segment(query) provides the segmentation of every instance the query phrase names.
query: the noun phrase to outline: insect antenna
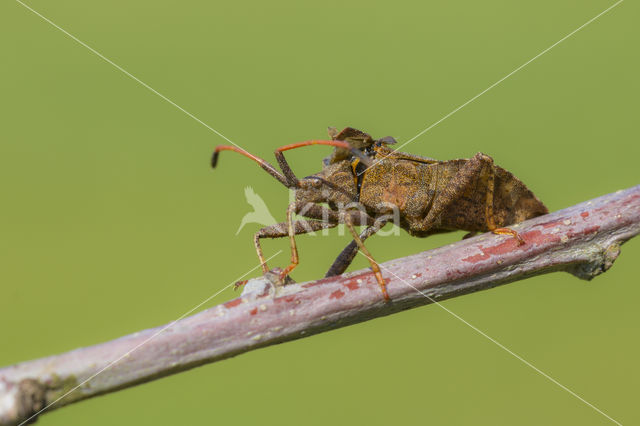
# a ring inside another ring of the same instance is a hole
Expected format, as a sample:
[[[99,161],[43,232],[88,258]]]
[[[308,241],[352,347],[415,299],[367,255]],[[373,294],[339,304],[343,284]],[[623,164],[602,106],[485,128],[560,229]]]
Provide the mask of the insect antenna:
[[[275,153],[277,157],[282,156],[281,152],[285,151],[311,145],[325,145],[332,146],[349,150],[352,154],[360,159],[365,165],[370,166],[372,163],[370,158],[364,153],[358,149],[352,147],[348,142],[336,140],[311,140],[290,144],[277,148]]]
[[[288,179],[276,169],[270,163],[238,147],[225,145],[218,145],[215,149],[211,159],[211,164],[212,168],[216,168],[218,160],[219,154],[222,151],[233,151],[245,156],[258,163],[261,167],[263,169],[281,183],[288,188],[296,188],[298,184],[297,178],[294,183],[291,179]]]

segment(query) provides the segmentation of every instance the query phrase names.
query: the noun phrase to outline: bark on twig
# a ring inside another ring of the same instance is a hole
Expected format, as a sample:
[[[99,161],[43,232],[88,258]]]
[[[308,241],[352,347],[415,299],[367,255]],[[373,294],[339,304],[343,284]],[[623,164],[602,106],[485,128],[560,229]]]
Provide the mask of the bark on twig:
[[[580,278],[589,280],[607,270],[620,253],[620,245],[640,232],[640,186],[611,194],[514,226],[527,242],[520,247],[512,237],[486,234],[426,252],[381,264],[392,302],[384,303],[374,275],[368,269],[306,283],[288,285],[277,290],[265,279],[254,280],[240,297],[169,325],[143,331],[101,344],[0,369],[0,425],[15,425],[31,417],[44,407],[50,410],[84,399],[155,379],[262,347],[300,338],[422,305],[553,271],[567,271]]]

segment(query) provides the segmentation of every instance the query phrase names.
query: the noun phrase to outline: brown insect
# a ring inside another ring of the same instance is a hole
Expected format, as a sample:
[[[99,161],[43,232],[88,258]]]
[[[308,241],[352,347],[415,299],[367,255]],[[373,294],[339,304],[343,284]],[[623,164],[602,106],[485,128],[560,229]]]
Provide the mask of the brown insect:
[[[264,273],[269,272],[260,244],[262,238],[290,237],[291,264],[278,275],[283,284],[288,275],[299,263],[295,235],[331,228],[344,222],[354,239],[338,256],[327,272],[326,277],[338,275],[344,272],[360,249],[368,258],[385,300],[390,299],[379,267],[362,242],[393,220],[412,236],[423,237],[437,233],[461,230],[469,231],[465,238],[479,232],[491,231],[497,234],[512,235],[521,245],[526,243],[519,234],[506,226],[548,213],[547,208],[523,183],[509,172],[495,165],[491,157],[480,153],[471,158],[442,161],[394,151],[387,146],[396,142],[390,137],[374,140],[370,135],[352,128],[346,128],[340,132],[330,127],[329,134],[333,140],[313,140],[283,146],[276,149],[275,155],[282,172],[263,160],[237,147],[221,145],[216,147],[212,159],[212,167],[216,167],[219,152],[225,150],[235,151],[255,161],[267,172],[288,188],[295,190],[295,201],[287,207],[287,221],[260,229],[254,236],[254,243]],[[283,155],[284,151],[310,145],[327,145],[335,147],[333,153],[325,159],[323,168],[319,173],[300,179],[296,177]],[[311,220],[292,220],[294,212]],[[359,235],[353,226],[367,226]]]

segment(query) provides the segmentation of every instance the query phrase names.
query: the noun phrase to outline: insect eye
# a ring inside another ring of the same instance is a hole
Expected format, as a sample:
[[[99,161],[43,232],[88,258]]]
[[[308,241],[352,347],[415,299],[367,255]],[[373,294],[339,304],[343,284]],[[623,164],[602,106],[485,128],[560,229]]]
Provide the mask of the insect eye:
[[[322,184],[320,180],[312,176],[309,176],[305,178],[305,181],[308,182],[308,185],[314,188],[319,188]]]

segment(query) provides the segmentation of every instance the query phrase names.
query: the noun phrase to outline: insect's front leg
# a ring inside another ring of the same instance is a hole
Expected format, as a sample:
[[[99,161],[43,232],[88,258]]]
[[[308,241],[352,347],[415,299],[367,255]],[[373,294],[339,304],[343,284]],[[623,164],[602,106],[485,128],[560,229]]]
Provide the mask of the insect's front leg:
[[[317,204],[311,204],[301,203],[296,206],[297,212],[311,218],[329,220],[345,223],[355,239],[340,253],[324,276],[328,277],[342,274],[352,262],[359,248],[365,253],[370,260],[371,264],[384,296],[387,301],[389,299],[384,282],[380,273],[379,268],[362,242],[377,232],[389,221],[386,217],[375,219],[362,210],[343,210],[339,212]],[[369,225],[360,235],[355,232],[354,225]]]
[[[299,262],[298,254],[294,236],[296,235],[308,233],[324,229],[332,228],[338,225],[338,221],[332,222],[324,222],[316,220],[301,220],[293,221],[292,218],[295,208],[295,204],[291,203],[287,210],[287,221],[262,228],[254,236],[254,245],[262,267],[262,271],[266,274],[269,270],[260,243],[260,239],[265,238],[279,238],[289,236],[291,249],[291,264],[282,273],[281,280],[289,274]]]
[[[287,209],[287,224],[288,234],[290,242],[291,254],[291,261],[290,265],[281,272],[280,276],[280,280],[284,283],[284,278],[299,264],[299,260],[296,242],[295,239],[295,231],[293,221],[293,214],[296,207],[296,203],[290,203]],[[321,222],[322,226],[326,224]]]

